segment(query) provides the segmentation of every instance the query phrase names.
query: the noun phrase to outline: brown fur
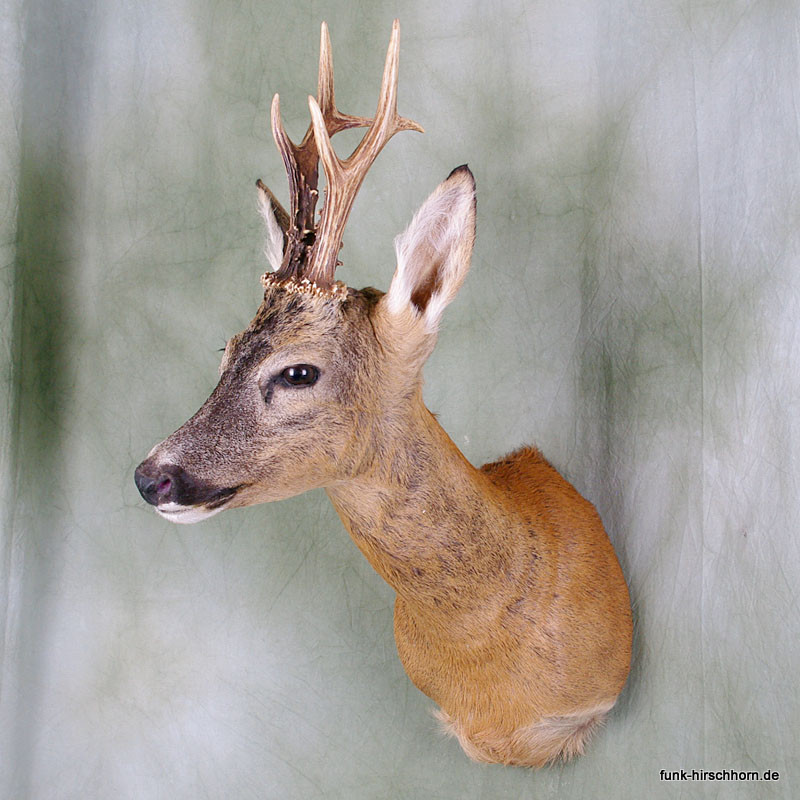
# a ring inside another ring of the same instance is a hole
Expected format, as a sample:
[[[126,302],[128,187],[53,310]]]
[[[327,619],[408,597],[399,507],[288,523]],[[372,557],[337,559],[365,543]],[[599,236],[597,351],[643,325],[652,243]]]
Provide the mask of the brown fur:
[[[382,469],[327,491],[351,535],[378,572],[396,589],[395,636],[399,654],[410,680],[440,705],[446,730],[457,736],[466,753],[476,760],[537,767],[554,760],[577,755],[613,705],[627,678],[630,656],[631,618],[627,589],[616,558],[595,510],[534,449],[526,448],[480,470],[470,467],[430,414],[421,411],[420,429],[428,433],[409,446],[399,441],[390,463],[405,465],[401,472]]]
[[[227,344],[218,387],[196,415],[152,451],[137,473],[155,479],[169,469],[197,485],[191,491],[193,520],[213,511],[278,499],[323,485],[356,545],[396,593],[394,625],[398,653],[411,680],[441,707],[440,720],[473,759],[535,767],[579,754],[614,703],[629,674],[631,619],[628,591],[613,549],[594,508],[534,448],[524,448],[478,470],[469,464],[422,402],[422,365],[435,344],[439,315],[466,275],[474,233],[474,184],[467,168],[460,168],[430,197],[398,244],[398,269],[388,295],[369,289],[331,297],[295,286],[292,291],[268,283],[263,302],[252,324]],[[313,386],[292,389],[279,382],[282,369],[293,364],[315,364],[321,377]]]

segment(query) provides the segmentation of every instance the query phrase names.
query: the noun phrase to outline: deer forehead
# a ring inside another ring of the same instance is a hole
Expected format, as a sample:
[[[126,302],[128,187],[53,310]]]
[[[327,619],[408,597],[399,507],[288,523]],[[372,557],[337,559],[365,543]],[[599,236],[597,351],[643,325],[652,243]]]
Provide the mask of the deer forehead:
[[[365,335],[371,328],[368,321],[370,297],[356,290],[348,290],[345,296],[330,297],[287,291],[281,287],[267,290],[263,301],[251,324],[228,342],[220,370],[249,371],[268,360],[299,359],[306,357],[322,358],[341,355],[343,351],[363,351]]]

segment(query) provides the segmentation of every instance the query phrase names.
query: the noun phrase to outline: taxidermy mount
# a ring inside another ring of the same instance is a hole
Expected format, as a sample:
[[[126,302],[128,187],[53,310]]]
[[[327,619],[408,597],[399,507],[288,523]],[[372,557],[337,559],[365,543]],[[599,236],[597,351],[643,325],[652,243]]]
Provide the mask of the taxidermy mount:
[[[468,272],[475,234],[475,182],[467,166],[457,167],[431,194],[396,241],[396,268],[388,292],[348,287],[334,278],[343,230],[355,196],[376,155],[396,132],[423,129],[397,113],[399,26],[395,20],[386,59],[378,107],[373,120],[341,113],[335,105],[330,42],[323,22],[317,98],[309,98],[311,123],[300,145],[289,140],[282,124],[278,94],[270,107],[272,131],[288,175],[290,202],[288,213],[260,180],[256,189],[267,232],[266,256],[273,270],[263,275],[264,299],[250,326],[227,342],[216,387],[198,413],[153,449],[134,474],[138,490],[163,518],[176,522],[195,522],[227,509],[282,499],[323,486],[350,535],[372,566],[395,589],[394,630],[398,654],[411,681],[438,705],[438,718],[472,759],[535,767],[579,754],[617,700],[629,672],[632,628],[629,595],[622,571],[596,510],[532,447],[524,447],[477,470],[465,458],[422,402],[423,365],[435,346],[440,319]],[[355,126],[368,130],[349,158],[339,159],[330,142],[335,133]],[[323,209],[316,215],[320,159],[327,179]]]

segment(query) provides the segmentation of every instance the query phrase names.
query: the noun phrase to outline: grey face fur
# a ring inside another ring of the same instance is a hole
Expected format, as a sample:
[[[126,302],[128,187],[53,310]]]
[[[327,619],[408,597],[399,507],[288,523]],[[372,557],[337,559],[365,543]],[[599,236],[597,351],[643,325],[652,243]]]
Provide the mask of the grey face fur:
[[[189,421],[153,449],[136,471],[136,481],[144,497],[165,517],[177,522],[193,522],[228,508],[279,499],[346,478],[356,467],[362,452],[360,432],[368,422],[363,416],[364,400],[355,396],[355,388],[377,379],[375,353],[379,347],[369,317],[380,295],[374,290],[348,290],[344,297],[331,298],[267,287],[263,303],[249,327],[228,341],[220,368],[220,381],[208,400]],[[318,380],[308,385],[292,385],[284,378],[284,370],[295,365],[308,365],[318,371]]]

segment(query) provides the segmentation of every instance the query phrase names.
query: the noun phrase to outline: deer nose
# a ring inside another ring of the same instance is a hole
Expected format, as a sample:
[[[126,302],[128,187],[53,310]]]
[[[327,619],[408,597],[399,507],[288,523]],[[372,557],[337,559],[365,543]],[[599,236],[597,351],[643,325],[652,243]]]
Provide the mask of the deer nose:
[[[175,468],[168,465],[160,467],[156,472],[146,469],[144,463],[135,470],[134,478],[137,487],[144,500],[151,505],[156,505],[160,502],[166,502],[174,499],[180,492],[179,468]]]

